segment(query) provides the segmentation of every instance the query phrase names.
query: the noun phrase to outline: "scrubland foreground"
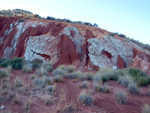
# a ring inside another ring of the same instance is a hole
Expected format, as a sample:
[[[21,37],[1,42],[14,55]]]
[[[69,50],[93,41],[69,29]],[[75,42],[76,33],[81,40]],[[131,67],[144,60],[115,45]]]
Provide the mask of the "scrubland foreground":
[[[31,62],[26,62],[21,58],[15,58],[10,60],[8,59],[0,59],[0,113],[150,113],[150,76],[145,74],[145,72],[134,68],[130,68],[119,70],[105,69],[101,69],[96,72],[82,72],[74,66],[70,65],[61,65],[54,69],[52,64],[46,62],[39,59],[35,59]]]

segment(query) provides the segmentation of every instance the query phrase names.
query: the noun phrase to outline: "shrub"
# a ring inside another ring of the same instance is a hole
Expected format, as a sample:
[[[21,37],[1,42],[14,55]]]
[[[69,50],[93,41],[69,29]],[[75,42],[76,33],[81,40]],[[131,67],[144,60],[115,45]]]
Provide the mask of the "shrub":
[[[45,87],[44,81],[38,78],[35,78],[33,81],[33,86],[36,88],[40,89]]]
[[[25,64],[23,67],[23,72],[26,73],[30,73],[32,71],[32,67],[29,65]]]
[[[23,86],[22,80],[20,78],[16,78],[14,81],[14,85],[15,87],[19,87]]]
[[[4,78],[8,77],[9,74],[7,70],[1,69],[0,70],[0,78]]]
[[[43,101],[45,105],[49,105],[53,104],[55,100],[54,101],[54,97],[53,99],[50,95],[44,95],[42,98]]]
[[[65,105],[65,106],[62,113],[76,113],[74,112],[76,109],[76,105],[72,102],[72,103],[67,104],[69,105]]]
[[[60,75],[56,75],[54,78],[54,81],[57,82],[61,82],[62,81],[62,77]]]
[[[150,113],[150,105],[147,104],[144,104],[143,108],[142,106],[142,113]]]
[[[82,91],[78,97],[78,102],[82,104],[89,105],[93,105],[94,101],[94,99],[91,94],[84,91]]]
[[[10,61],[10,66],[11,64],[12,68],[18,70],[18,69],[22,69],[23,67],[24,62],[23,58],[15,58]]]
[[[100,92],[99,91],[101,85],[97,82],[94,82],[93,85],[94,91]]]
[[[130,93],[131,94],[135,94],[136,95],[140,94],[140,90],[136,85],[135,83],[132,83],[128,85],[128,89]]]
[[[129,69],[129,73],[133,78],[137,78],[141,76],[146,76],[145,72],[139,69],[133,68],[129,68],[128,71]]]
[[[52,72],[53,68],[52,64],[45,62],[43,62],[42,66],[46,72]]]
[[[37,68],[40,68],[43,62],[43,60],[37,58],[33,60],[32,61],[32,67],[35,71]]]
[[[93,80],[94,82],[101,83],[102,82],[101,77],[100,75],[94,75]]]
[[[39,77],[41,77],[48,74],[44,69],[45,68],[41,67],[37,69],[36,72]]]
[[[89,72],[90,73],[86,73],[85,75],[87,80],[93,80],[93,78],[94,74]]]
[[[108,86],[104,85],[99,87],[99,92],[109,93],[110,92],[110,88]]]
[[[149,78],[148,77],[144,77],[142,76],[137,78],[136,77],[135,82],[140,86],[147,86],[150,82]]]
[[[129,84],[133,82],[129,76],[123,76],[125,77],[120,77],[119,80],[119,84],[124,85],[122,86],[128,87]]]
[[[127,99],[126,94],[124,91],[118,90],[117,90],[114,95],[114,97],[117,103],[122,104],[126,104],[127,103]]]
[[[55,89],[56,89],[56,85],[49,85],[44,89],[49,93],[54,93]]]
[[[70,65],[62,65],[57,68],[63,70],[67,73],[71,73],[74,72],[76,68],[74,67],[76,66]]]
[[[86,80],[86,76],[84,74],[80,73],[78,73],[78,79],[82,81]]]
[[[87,89],[88,87],[88,82],[87,81],[83,81],[80,85],[79,87],[83,89]]]
[[[67,73],[63,70],[58,68],[56,69],[52,72],[54,76],[59,75],[65,76],[66,74]]]
[[[10,64],[10,60],[9,59],[1,58],[0,61],[0,66],[5,67],[6,67]]]
[[[53,78],[51,77],[43,76],[42,80],[43,80],[45,85],[52,85],[53,83]]]

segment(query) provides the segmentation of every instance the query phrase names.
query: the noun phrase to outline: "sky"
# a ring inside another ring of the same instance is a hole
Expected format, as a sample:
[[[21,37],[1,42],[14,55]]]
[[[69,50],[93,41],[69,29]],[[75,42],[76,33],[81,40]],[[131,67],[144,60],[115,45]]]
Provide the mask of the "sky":
[[[7,9],[15,9],[17,8],[27,10],[33,12],[34,14],[38,14],[42,17],[53,16],[51,17],[60,18],[65,18],[69,19],[73,21],[80,21],[85,22],[96,23],[101,28],[112,32],[116,32],[124,34],[128,37],[132,38],[139,41],[150,45],[150,0],[0,0],[0,10]]]

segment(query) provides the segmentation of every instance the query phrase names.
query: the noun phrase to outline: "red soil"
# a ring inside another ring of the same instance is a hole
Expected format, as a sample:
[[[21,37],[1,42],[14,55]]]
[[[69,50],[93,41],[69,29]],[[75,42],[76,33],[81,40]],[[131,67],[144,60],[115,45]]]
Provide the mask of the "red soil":
[[[40,91],[37,91],[32,94],[22,95],[20,100],[24,103],[30,101],[31,103],[31,113],[55,113],[57,110],[57,113],[60,113],[64,108],[66,104],[71,104],[69,103],[74,102],[75,105],[76,103],[77,111],[76,109],[75,113],[141,113],[141,107],[146,103],[150,104],[150,97],[147,96],[148,91],[148,87],[140,87],[141,93],[140,95],[132,95],[128,92],[127,88],[120,85],[119,85],[117,81],[111,81],[103,83],[106,84],[110,87],[110,93],[105,93],[95,92],[93,91],[92,95],[93,95],[95,99],[94,104],[93,106],[85,106],[78,103],[77,102],[77,98],[80,92],[84,90],[79,88],[79,84],[82,82],[78,80],[64,79],[63,80],[63,81],[59,83],[54,83],[57,85],[56,89],[56,93],[53,95],[51,96],[54,97],[56,99],[53,105],[45,105],[41,99],[41,97],[42,97],[46,96]],[[13,74],[12,80],[17,77],[18,77],[24,80],[25,84],[27,84],[29,86],[29,90],[32,86],[32,81],[30,78],[30,76],[34,74],[35,72],[30,73],[28,74],[24,73],[23,74],[21,70],[15,71],[16,70],[12,70],[12,76]],[[123,105],[118,104],[114,99],[114,92],[119,89],[120,89],[126,92],[128,101],[127,104]],[[16,104],[9,100],[9,101],[5,103],[0,105],[4,105],[5,107],[4,111],[5,110],[10,110],[11,108],[12,113],[22,113],[23,111],[23,105],[21,104]],[[63,99],[60,94],[63,94],[59,92],[65,92],[65,97],[66,95],[65,101],[61,100]],[[92,81],[88,81],[89,83],[89,89],[93,89],[93,83]],[[52,74],[48,75],[51,76],[51,75]]]

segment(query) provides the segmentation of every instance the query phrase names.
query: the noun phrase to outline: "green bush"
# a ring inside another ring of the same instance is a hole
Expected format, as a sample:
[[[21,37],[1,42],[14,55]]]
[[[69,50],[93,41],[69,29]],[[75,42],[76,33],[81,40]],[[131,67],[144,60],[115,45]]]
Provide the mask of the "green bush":
[[[135,81],[138,85],[139,86],[146,86],[150,83],[150,79],[148,77],[144,77],[143,76],[136,78]]]
[[[141,76],[146,76],[145,72],[139,69],[133,68],[129,68],[128,71],[129,69],[129,73],[133,78],[137,78]]]
[[[6,67],[10,64],[10,60],[9,59],[1,58],[0,61],[0,66],[5,67]]]
[[[10,63],[10,64],[13,69],[18,69],[16,70],[21,69],[23,68],[24,61],[23,58],[15,58],[11,60]]]

